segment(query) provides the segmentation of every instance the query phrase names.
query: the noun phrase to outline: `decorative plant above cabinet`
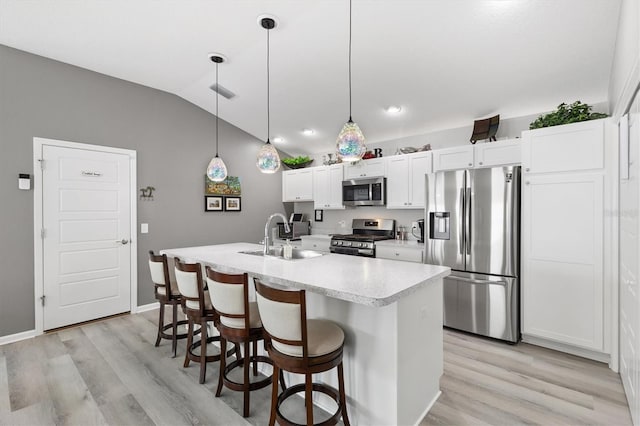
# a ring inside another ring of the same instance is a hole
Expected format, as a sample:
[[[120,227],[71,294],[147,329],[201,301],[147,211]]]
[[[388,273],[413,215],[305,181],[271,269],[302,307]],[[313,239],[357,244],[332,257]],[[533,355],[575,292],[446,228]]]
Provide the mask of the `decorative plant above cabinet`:
[[[297,157],[285,158],[281,160],[286,166],[292,169],[304,168],[313,162],[313,159],[307,156],[299,156]]]
[[[530,124],[530,129],[535,129],[585,121],[604,118],[608,117],[608,115],[603,113],[591,112],[593,106],[577,101],[569,105],[561,103],[555,111],[538,117],[535,121]]]

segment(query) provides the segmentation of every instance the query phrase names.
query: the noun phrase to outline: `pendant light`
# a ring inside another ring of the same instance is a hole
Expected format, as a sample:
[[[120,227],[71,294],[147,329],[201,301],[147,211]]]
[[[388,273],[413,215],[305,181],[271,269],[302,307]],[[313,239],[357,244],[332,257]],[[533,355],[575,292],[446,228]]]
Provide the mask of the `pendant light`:
[[[358,125],[353,121],[351,112],[352,108],[351,65],[351,48],[352,38],[351,34],[352,30],[352,1],[349,1],[349,119],[345,124],[338,136],[336,144],[337,155],[342,161],[351,162],[361,160],[366,151],[365,140],[364,136]]]
[[[207,168],[207,172],[206,173],[209,179],[215,182],[219,182],[224,181],[227,177],[227,169],[223,160],[219,157],[218,152],[218,100],[219,96],[218,73],[218,65],[224,61],[223,57],[216,55],[211,55],[210,58],[215,64],[216,72],[216,110],[215,114],[216,118],[215,125],[216,153],[214,158],[210,162]]]
[[[256,164],[259,170],[263,173],[268,174],[272,174],[276,172],[280,169],[281,163],[279,155],[276,149],[270,142],[270,103],[269,80],[269,34],[271,29],[275,28],[276,24],[274,19],[268,17],[264,17],[259,20],[261,26],[267,30],[267,136],[266,143],[263,145],[258,153]]]

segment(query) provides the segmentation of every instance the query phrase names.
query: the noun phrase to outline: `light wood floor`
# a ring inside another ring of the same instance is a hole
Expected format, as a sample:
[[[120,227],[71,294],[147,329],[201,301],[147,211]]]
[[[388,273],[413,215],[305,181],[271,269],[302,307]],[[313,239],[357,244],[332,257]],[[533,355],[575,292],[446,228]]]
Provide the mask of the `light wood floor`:
[[[241,418],[242,395],[225,389],[220,399],[213,396],[217,382],[217,363],[209,364],[206,385],[197,384],[198,365],[182,368],[185,341],[180,341],[178,358],[170,359],[170,342],[163,340],[159,348],[154,348],[157,311],[123,316],[53,333],[0,347],[0,425],[43,425],[58,424],[81,425],[105,424],[118,425],[247,425],[267,424],[270,387],[252,393],[252,416],[246,419]],[[522,424],[558,425],[630,425],[631,421],[619,377],[602,364],[525,344],[514,346],[445,330],[445,373],[441,381],[442,395],[420,425],[454,425],[477,424],[507,425]]]

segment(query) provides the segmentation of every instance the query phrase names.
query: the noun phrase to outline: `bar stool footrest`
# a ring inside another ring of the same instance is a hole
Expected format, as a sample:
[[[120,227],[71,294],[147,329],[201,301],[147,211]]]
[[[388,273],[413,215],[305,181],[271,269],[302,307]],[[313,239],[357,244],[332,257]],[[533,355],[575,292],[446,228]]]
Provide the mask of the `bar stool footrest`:
[[[200,355],[194,353],[194,350],[200,347],[202,343],[201,339],[200,341],[195,342],[188,348],[187,352],[187,356],[190,361],[200,362]],[[220,360],[220,354],[213,355],[206,355],[206,362],[215,362]],[[220,336],[212,336],[207,338],[207,344],[218,341],[220,341]],[[227,351],[227,356],[232,356],[235,352],[235,348],[232,348]]]
[[[314,423],[314,426],[328,426],[337,424],[342,415],[343,408],[340,403],[339,392],[332,387],[324,384],[316,383],[312,383],[312,390],[323,393],[333,399],[336,403],[338,407],[336,412],[331,417],[320,423]],[[283,416],[280,410],[280,406],[286,399],[295,394],[305,391],[305,384],[304,383],[291,386],[282,392],[278,397],[276,408],[276,418],[279,424],[284,424],[294,426],[306,426],[306,424],[295,423]],[[311,401],[306,401],[306,403],[314,403]]]
[[[241,358],[232,362],[226,366],[223,377],[223,382],[225,386],[232,390],[239,391],[243,391],[247,389],[244,383],[240,383],[232,380],[227,377],[232,370],[239,367],[243,368],[244,358]],[[250,383],[248,390],[252,391],[264,388],[272,384],[272,376],[269,376],[262,380]],[[258,355],[254,355],[249,357],[250,362],[259,362],[266,363],[270,365],[274,365],[271,359],[265,356]]]

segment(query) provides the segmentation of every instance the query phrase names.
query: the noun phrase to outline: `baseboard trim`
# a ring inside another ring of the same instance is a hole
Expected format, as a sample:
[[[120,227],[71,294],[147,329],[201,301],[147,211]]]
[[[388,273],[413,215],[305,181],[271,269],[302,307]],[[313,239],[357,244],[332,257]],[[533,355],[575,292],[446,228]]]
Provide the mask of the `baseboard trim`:
[[[0,337],[0,346],[24,340],[35,337],[37,335],[36,330],[30,330],[28,331],[22,332],[10,335]]]
[[[571,346],[565,344],[522,334],[522,340],[523,342],[570,354],[581,357],[609,364],[610,369],[612,364],[610,364],[611,358],[610,354],[595,351]]]
[[[136,307],[133,313],[140,313],[152,310],[159,308],[159,302],[154,302],[152,303]]]
[[[419,417],[416,423],[415,424],[416,426],[420,424],[424,418],[428,413],[441,395],[442,395],[442,391],[438,390],[437,394],[435,396],[431,401],[424,411]]]

